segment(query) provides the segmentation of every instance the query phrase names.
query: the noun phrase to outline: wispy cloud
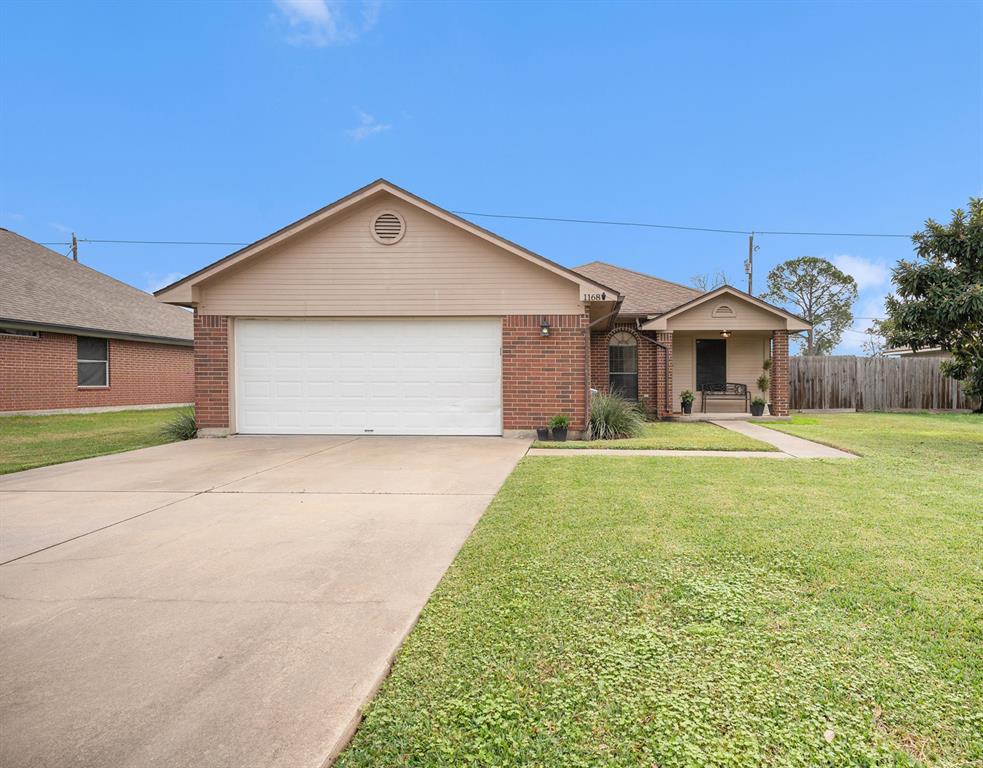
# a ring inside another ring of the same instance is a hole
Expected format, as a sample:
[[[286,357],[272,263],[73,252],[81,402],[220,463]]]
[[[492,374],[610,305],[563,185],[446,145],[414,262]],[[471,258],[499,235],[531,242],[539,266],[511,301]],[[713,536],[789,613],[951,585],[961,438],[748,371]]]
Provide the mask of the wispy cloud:
[[[286,39],[290,45],[321,47],[354,42],[377,24],[381,10],[381,0],[363,0],[359,2],[341,2],[337,0],[272,0],[279,14],[278,19],[286,22],[289,29]]]
[[[359,124],[355,127],[347,130],[346,133],[353,141],[359,142],[367,138],[389,130],[393,126],[378,121],[374,116],[356,108]]]
[[[24,214],[16,212],[8,211],[0,211],[0,219],[15,221],[19,222],[24,220],[25,218]]]
[[[184,277],[184,273],[178,272],[165,273],[144,272],[144,288],[147,292],[152,293]]]
[[[884,287],[889,282],[891,275],[890,267],[885,263],[845,254],[831,257],[832,263],[842,271],[852,276],[856,281],[860,291]]]
[[[63,234],[70,234],[73,230],[67,226],[57,222],[49,222],[49,226],[54,229]]]

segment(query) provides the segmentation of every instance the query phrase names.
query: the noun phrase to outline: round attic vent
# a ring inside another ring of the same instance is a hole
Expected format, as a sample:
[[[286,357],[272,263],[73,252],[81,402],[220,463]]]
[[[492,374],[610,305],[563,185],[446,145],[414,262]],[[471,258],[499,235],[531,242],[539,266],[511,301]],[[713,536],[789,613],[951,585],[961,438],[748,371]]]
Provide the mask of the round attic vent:
[[[405,223],[402,217],[398,213],[391,211],[385,211],[380,213],[373,219],[372,226],[372,234],[375,240],[382,244],[387,245],[393,244],[401,240],[405,232]]]

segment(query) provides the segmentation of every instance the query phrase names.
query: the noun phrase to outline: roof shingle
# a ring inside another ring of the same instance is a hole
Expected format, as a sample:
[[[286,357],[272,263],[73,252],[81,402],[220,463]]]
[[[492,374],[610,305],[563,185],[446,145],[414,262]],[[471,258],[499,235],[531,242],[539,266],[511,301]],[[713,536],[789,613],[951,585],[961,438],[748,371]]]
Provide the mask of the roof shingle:
[[[157,302],[151,295],[68,258],[6,229],[0,228],[0,320],[56,326],[189,342],[193,339],[193,317],[190,311]]]
[[[643,316],[662,314],[703,294],[702,291],[600,261],[595,261],[574,268],[575,271],[591,279],[615,289],[625,297],[619,314]]]

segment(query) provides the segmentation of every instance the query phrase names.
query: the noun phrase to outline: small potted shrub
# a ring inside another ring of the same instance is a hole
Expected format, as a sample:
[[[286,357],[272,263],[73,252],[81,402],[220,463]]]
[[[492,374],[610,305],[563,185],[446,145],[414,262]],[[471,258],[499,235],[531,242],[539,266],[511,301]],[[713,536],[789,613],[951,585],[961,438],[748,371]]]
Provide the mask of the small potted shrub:
[[[548,427],[540,427],[536,429],[537,435],[537,439],[540,441],[548,441],[550,435]]]
[[[551,419],[549,425],[552,430],[552,434],[553,440],[562,442],[566,441],[569,423],[569,418],[564,414],[558,414]]]
[[[765,400],[760,397],[755,397],[751,402],[751,414],[755,417],[759,417],[763,415],[765,406]]]
[[[762,367],[763,373],[757,380],[756,384],[758,389],[761,393],[761,397],[755,400],[761,400],[762,404],[766,403],[764,399],[769,392],[770,386],[770,378],[768,374],[771,366],[771,358],[764,360]],[[754,401],[752,401],[752,416],[763,416],[763,405],[759,413],[754,411]]]
[[[692,406],[695,399],[695,396],[693,392],[687,389],[681,393],[681,402],[683,413],[688,414],[692,414]]]

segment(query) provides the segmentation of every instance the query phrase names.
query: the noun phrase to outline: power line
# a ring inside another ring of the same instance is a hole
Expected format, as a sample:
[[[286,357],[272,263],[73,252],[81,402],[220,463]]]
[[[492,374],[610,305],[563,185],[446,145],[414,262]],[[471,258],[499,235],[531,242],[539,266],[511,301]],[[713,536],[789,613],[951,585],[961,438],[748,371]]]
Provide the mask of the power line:
[[[609,220],[600,220],[518,215],[485,213],[466,211],[451,211],[457,215],[493,218],[601,225],[665,229],[746,235],[815,236],[859,237],[910,238],[909,234],[883,233],[786,231],[782,230],[742,230],[719,228],[688,226]]]
[[[87,243],[116,244],[142,244],[165,245],[204,245],[227,246],[244,246],[250,244],[241,242],[207,241],[183,241],[169,240],[165,241],[153,240],[130,240],[108,239],[90,239],[80,238],[79,242]]]

